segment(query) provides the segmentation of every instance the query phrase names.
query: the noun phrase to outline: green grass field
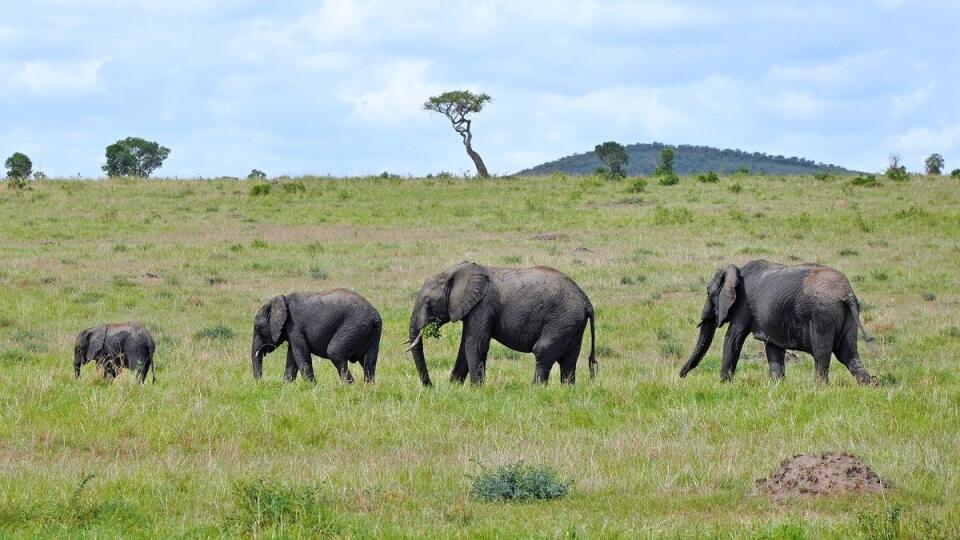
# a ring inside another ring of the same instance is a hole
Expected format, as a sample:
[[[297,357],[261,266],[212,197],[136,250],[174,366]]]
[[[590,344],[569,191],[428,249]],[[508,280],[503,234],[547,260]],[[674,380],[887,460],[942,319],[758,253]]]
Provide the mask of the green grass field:
[[[740,176],[705,185],[685,176],[679,185],[631,192],[632,182],[563,177],[478,181],[457,180],[307,179],[279,182],[267,195],[251,196],[250,181],[39,181],[28,191],[0,190],[0,536],[90,538],[342,535],[346,537],[590,537],[848,538],[893,533],[915,538],[960,537],[960,183],[946,178],[920,178],[874,187],[850,187],[845,178]],[[445,381],[457,352],[459,325],[447,325],[440,340],[425,343],[435,388],[422,389],[404,343],[411,304],[425,277],[463,259],[504,266],[550,265],[569,274],[587,291],[596,309],[599,376],[590,382],[583,353],[578,385],[531,387],[534,359],[493,344],[484,387],[452,386]],[[864,306],[865,325],[878,339],[861,347],[861,357],[882,384],[863,388],[834,360],[829,387],[814,384],[812,360],[802,353],[780,385],[769,382],[759,342],[748,340],[734,383],[719,383],[719,338],[701,367],[683,381],[676,374],[694,342],[706,282],[718,266],[758,258],[784,262],[817,261],[845,271]],[[315,358],[317,385],[281,383],[286,346],[266,357],[263,382],[253,382],[248,357],[255,310],[274,294],[342,287],[363,293],[380,311],[385,322],[376,385],[341,386],[329,361]],[[773,501],[751,493],[754,480],[770,474],[786,456],[829,450],[854,452],[894,487],[883,496]],[[76,332],[95,323],[140,320],[157,338],[158,383],[138,386],[129,372],[107,385],[86,365],[80,381],[72,379],[72,347]],[[573,482],[569,496],[549,502],[487,503],[470,496],[471,479],[480,469],[519,461],[552,467]]]

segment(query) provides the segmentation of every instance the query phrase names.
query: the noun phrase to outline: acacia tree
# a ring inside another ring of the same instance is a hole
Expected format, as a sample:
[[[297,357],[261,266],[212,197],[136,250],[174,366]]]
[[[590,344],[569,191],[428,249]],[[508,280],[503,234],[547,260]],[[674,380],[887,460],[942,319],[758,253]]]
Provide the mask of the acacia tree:
[[[16,152],[6,159],[5,164],[7,171],[7,177],[13,180],[21,181],[29,178],[32,171],[32,162],[28,156],[20,152]]]
[[[659,176],[662,175],[669,175],[673,174],[674,158],[675,154],[673,149],[669,148],[664,148],[661,152],[660,159],[655,171],[655,175]]]
[[[938,176],[942,174],[942,170],[945,164],[944,159],[941,154],[935,153],[929,156],[925,161],[926,175]]]
[[[170,149],[155,142],[135,137],[128,137],[106,147],[106,163],[102,168],[110,177],[125,176],[133,176],[147,178],[155,170],[161,166],[163,162],[169,155]]]
[[[455,130],[462,138],[467,154],[473,161],[476,167],[478,177],[487,178],[489,174],[481,157],[472,147],[471,121],[468,115],[480,112],[486,103],[490,102],[492,98],[484,93],[476,94],[467,90],[459,90],[445,92],[439,95],[429,97],[422,107],[427,111],[441,113],[450,120]]]
[[[625,176],[625,172],[622,167],[630,160],[624,146],[614,141],[609,141],[595,146],[595,152],[597,156],[606,166],[606,173],[613,178],[621,178]]]

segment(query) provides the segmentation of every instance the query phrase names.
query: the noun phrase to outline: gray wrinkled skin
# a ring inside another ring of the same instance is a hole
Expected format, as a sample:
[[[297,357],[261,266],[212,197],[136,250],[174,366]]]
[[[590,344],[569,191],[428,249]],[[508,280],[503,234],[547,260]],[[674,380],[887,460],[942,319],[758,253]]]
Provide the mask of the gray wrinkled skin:
[[[823,383],[827,382],[831,354],[837,358],[861,384],[874,382],[860,360],[857,345],[858,330],[863,331],[865,339],[869,339],[860,319],[860,305],[846,277],[837,270],[815,263],[787,266],[756,259],[740,267],[731,264],[717,271],[707,287],[707,297],[700,319],[698,340],[690,357],[679,373],[683,378],[699,364],[709,348],[717,327],[730,323],[724,339],[721,379],[725,381],[733,377],[745,338],[752,333],[755,339],[765,342],[769,371],[772,378],[779,380],[784,376],[785,368],[784,358],[786,349],[805,351],[814,357],[816,378]]]
[[[321,293],[296,293],[275,297],[261,307],[255,317],[251,354],[254,379],[262,378],[263,357],[284,342],[289,342],[284,379],[288,382],[294,381],[299,373],[307,380],[315,382],[311,354],[331,360],[343,382],[352,383],[353,377],[348,368],[348,362],[361,363],[366,382],[374,381],[383,321],[376,309],[360,295],[345,288]]]
[[[417,297],[409,322],[409,338],[414,359],[423,385],[430,386],[431,382],[425,361],[421,332],[432,320],[440,325],[450,322],[463,321],[462,337],[456,361],[450,377],[451,382],[463,383],[469,373],[472,384],[483,383],[490,340],[494,339],[513,350],[534,354],[536,359],[534,383],[546,385],[553,363],[560,364],[561,383],[574,383],[584,330],[588,321],[591,325],[590,373],[592,377],[596,369],[593,339],[594,311],[589,298],[569,277],[552,268],[538,267],[519,269],[488,267],[469,262],[463,262],[427,279]]]
[[[147,330],[135,322],[124,324],[104,324],[83,330],[77,337],[74,350],[74,375],[79,379],[81,366],[94,360],[99,369],[103,370],[104,378],[108,380],[117,376],[120,369],[126,368],[136,371],[138,380],[142,383],[153,364],[153,358],[155,350],[155,342]],[[154,369],[154,383],[156,378]]]

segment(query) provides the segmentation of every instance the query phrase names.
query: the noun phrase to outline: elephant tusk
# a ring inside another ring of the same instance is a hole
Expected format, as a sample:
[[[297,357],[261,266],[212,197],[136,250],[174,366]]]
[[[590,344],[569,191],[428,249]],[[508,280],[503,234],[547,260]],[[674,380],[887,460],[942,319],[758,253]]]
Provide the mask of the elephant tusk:
[[[403,352],[408,352],[410,351],[419,344],[422,340],[423,334],[423,330],[421,330],[414,341],[410,343],[409,347]]]

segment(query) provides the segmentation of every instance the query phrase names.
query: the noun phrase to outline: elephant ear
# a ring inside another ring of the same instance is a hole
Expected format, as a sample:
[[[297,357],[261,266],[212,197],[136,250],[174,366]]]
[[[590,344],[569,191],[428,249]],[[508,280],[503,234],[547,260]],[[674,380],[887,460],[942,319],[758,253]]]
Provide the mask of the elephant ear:
[[[718,294],[718,326],[724,324],[729,319],[729,313],[737,298],[737,294],[736,290],[739,282],[739,271],[736,265],[731,264],[727,266],[724,272],[723,284],[721,289]]]
[[[288,316],[287,305],[284,296],[277,296],[272,299],[270,303],[270,309],[269,322],[272,342],[276,343],[279,339]]]
[[[447,302],[450,320],[454,322],[463,319],[484,296],[489,282],[489,277],[482,267],[474,263],[465,263],[455,268],[449,275],[447,282]]]
[[[85,361],[88,362],[95,360],[104,348],[107,331],[107,325],[100,325],[90,330],[86,351]]]

